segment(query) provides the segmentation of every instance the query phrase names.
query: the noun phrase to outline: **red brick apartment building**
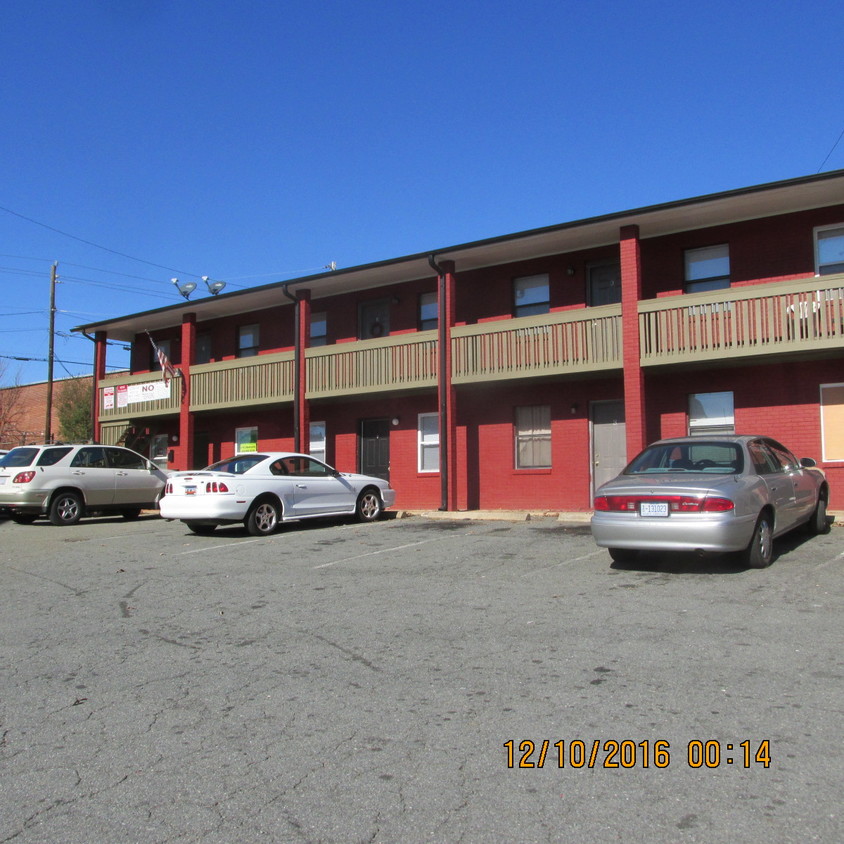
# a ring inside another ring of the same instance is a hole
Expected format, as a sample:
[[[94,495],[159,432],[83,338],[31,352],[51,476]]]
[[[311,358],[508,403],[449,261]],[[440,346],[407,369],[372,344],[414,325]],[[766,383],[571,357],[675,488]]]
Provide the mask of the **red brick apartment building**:
[[[78,327],[96,339],[97,429],[103,443],[127,442],[178,469],[196,468],[245,448],[311,451],[343,470],[389,476],[403,508],[588,510],[594,487],[616,473],[646,443],[661,437],[720,431],[765,433],[781,440],[802,456],[815,457],[830,477],[833,501],[844,491],[844,170],[594,217],[216,296]],[[107,340],[133,343],[131,374],[113,378],[105,375]],[[182,372],[165,387],[146,331]]]

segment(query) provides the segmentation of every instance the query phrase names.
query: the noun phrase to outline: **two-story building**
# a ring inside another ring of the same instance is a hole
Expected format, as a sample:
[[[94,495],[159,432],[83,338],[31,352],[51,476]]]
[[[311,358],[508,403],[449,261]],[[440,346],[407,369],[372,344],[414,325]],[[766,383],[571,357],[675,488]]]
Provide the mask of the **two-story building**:
[[[389,476],[403,508],[587,510],[594,487],[613,475],[646,443],[660,437],[722,431],[763,433],[781,440],[801,456],[814,456],[829,475],[833,501],[844,486],[844,170],[579,220],[205,298],[77,327],[95,340],[96,418],[98,437],[105,443],[125,442],[176,469],[197,468],[242,449],[307,450],[344,470]],[[131,375],[106,376],[106,341],[132,342]],[[164,384],[148,333],[182,373]]]

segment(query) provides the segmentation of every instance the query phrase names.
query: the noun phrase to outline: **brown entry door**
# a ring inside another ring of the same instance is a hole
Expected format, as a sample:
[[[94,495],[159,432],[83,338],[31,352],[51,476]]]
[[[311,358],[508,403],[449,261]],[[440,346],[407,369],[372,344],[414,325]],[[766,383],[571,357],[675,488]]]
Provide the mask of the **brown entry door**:
[[[592,435],[592,469],[593,493],[603,483],[613,478],[623,470],[627,463],[626,454],[626,431],[623,401],[600,401],[591,403]]]
[[[390,455],[389,439],[390,427],[390,419],[363,419],[360,424],[359,445],[359,469],[360,473],[378,477],[389,481]]]

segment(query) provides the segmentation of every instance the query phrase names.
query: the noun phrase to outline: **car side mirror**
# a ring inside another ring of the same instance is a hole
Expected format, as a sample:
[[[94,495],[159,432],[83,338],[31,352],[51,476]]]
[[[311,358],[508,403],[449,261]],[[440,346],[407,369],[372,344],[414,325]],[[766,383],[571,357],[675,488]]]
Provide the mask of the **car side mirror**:
[[[800,459],[800,463],[801,467],[806,468],[813,468],[817,466],[815,459],[805,457]]]

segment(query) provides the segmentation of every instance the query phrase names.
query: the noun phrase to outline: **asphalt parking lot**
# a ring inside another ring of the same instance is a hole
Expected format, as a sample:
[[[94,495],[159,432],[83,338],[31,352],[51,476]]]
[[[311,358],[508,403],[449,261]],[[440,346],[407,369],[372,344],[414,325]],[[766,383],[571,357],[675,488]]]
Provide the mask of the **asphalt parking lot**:
[[[546,519],[515,523],[396,518],[369,525],[323,523],[287,526],[273,537],[256,539],[233,527],[203,538],[153,516],[134,521],[89,518],[75,527],[21,526],[0,519],[0,671],[0,842],[280,842],[844,841],[841,811],[844,548],[842,527],[812,540],[798,534],[777,543],[778,558],[767,570],[745,570],[726,558],[651,557],[622,568],[593,544],[587,527]]]

